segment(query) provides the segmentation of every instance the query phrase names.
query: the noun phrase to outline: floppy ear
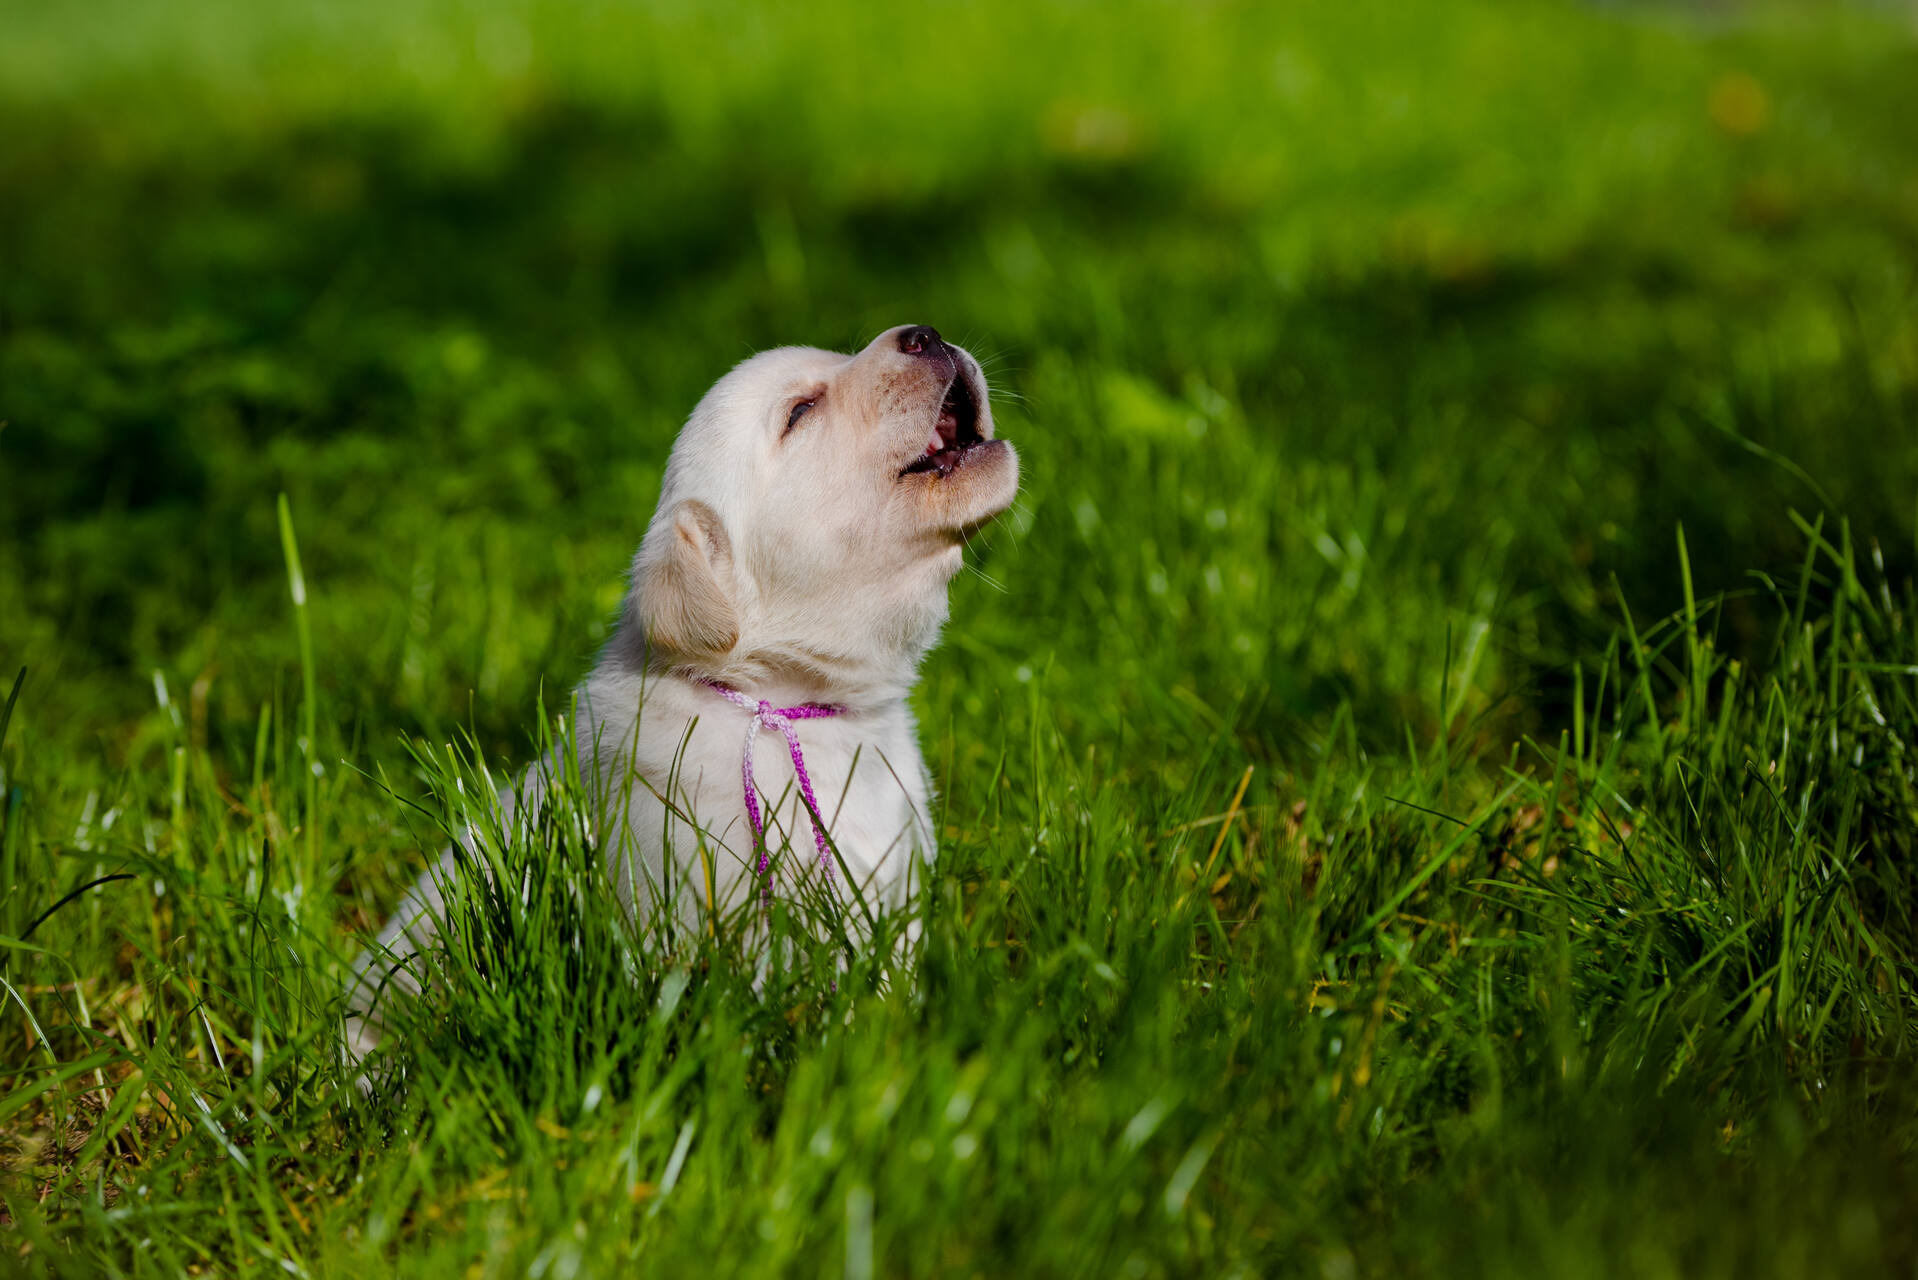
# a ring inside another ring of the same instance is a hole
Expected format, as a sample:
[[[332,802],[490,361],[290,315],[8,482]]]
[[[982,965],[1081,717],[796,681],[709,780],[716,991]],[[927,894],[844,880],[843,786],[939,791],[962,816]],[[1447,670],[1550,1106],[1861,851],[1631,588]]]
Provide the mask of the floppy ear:
[[[729,652],[738,641],[738,617],[732,601],[733,564],[731,542],[717,513],[704,502],[688,499],[677,502],[667,519],[649,533],[639,561],[637,616],[649,642],[659,648],[691,656],[715,657]]]

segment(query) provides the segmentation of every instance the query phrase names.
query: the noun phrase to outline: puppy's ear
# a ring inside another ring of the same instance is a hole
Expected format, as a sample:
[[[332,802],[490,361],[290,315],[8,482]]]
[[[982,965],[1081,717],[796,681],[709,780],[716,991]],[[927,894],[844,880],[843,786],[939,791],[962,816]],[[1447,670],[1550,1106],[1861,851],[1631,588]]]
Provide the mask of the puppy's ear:
[[[649,643],[657,648],[694,657],[715,657],[729,652],[739,640],[738,617],[732,601],[733,565],[731,542],[717,513],[704,502],[690,499],[677,502],[667,519],[649,533],[642,551],[637,579],[637,616]]]

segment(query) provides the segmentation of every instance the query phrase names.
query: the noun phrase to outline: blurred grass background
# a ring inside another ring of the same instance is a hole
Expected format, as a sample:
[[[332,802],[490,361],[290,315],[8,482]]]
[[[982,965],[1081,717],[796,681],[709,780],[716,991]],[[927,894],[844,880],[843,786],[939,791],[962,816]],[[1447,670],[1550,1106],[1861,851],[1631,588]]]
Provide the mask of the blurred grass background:
[[[959,1180],[896,1215],[880,1270],[918,1273],[1032,1257],[1163,1269],[1693,1274],[1911,1265],[1910,1127],[1882,1124],[1879,1075],[1828,1105],[1829,1062],[1909,1071],[1911,772],[1893,745],[1912,724],[1906,598],[1918,553],[1918,40],[1907,8],[1521,5],[959,4],[935,7],[506,3],[35,4],[1,2],[0,33],[0,663],[30,670],[5,743],[10,935],[79,883],[135,865],[145,879],[95,890],[32,938],[72,962],[64,979],[27,948],[7,960],[23,1052],[0,1051],[0,1076],[25,1091],[98,1046],[82,999],[137,1009],[111,1038],[124,1049],[178,1023],[177,1077],[275,1033],[313,1053],[325,999],[273,1017],[245,998],[241,916],[195,920],[153,883],[202,872],[208,902],[274,885],[318,993],[330,952],[388,908],[429,845],[367,774],[428,790],[404,743],[470,733],[501,768],[526,759],[540,691],[553,705],[603,640],[677,424],[707,384],[746,352],[790,341],[853,348],[890,323],[928,321],[984,358],[1028,484],[955,594],[954,624],[920,695],[929,758],[947,793],[949,883],[979,897],[951,955],[990,1022],[1088,946],[1127,983],[1139,1029],[1239,1025],[1190,986],[1195,965],[1234,965],[1272,1040],[1245,1089],[1200,1099],[1151,1196],[1206,1134],[1277,1124],[1208,1189],[1218,1230],[1189,1237],[1074,1201],[1054,1234],[1005,1207],[1068,1183],[1107,1118],[1145,1115],[1173,1041],[1088,1067],[1040,1036],[996,1051],[1009,1079],[1059,1070],[1096,1092],[1076,1126],[1004,1103],[1003,1205],[969,1221]],[[1549,938],[1472,905],[1561,795],[1560,733],[1583,736],[1579,840],[1597,845],[1600,814],[1660,832],[1677,914],[1699,911],[1684,852],[1715,858],[1730,834],[1681,762],[1694,747],[1733,791],[1790,754],[1770,735],[1791,718],[1830,741],[1749,919],[1705,915],[1683,975],[1756,943],[1789,972],[1797,886],[1864,869],[1825,1018],[1745,1024],[1763,963],[1686,1017],[1681,1069],[1485,1111],[1485,1079],[1533,1080],[1542,1064],[1443,1015],[1406,1054],[1445,1069],[1378,1102],[1379,1153],[1296,1112],[1335,1072],[1298,1045],[1380,1039],[1370,1000],[1329,999],[1345,1031],[1317,1026],[1325,983],[1371,992],[1425,972],[1433,1007],[1457,1014],[1490,998],[1403,949],[1483,927],[1502,976],[1659,1035],[1666,997],[1580,986]],[[108,1182],[143,1177],[117,1137],[63,1163],[41,1092],[10,1110],[12,1215],[45,1215],[22,1258],[148,1266]],[[1121,966],[1105,878],[1134,879],[1139,924],[1186,894],[1130,859],[1197,839],[1200,866],[1244,767],[1254,770],[1222,857],[1269,890],[1227,905],[1282,931],[1270,952],[1239,936]],[[525,1265],[572,1223],[562,1196],[483,1249],[479,1226],[427,1260],[429,1191],[402,1232],[272,1234],[281,1255]],[[1396,797],[1506,832],[1419,889],[1422,925],[1371,917],[1450,837]],[[302,683],[274,498],[287,494],[315,631],[318,742],[297,742]],[[895,1053],[963,1064],[991,1040],[891,1003]],[[858,1214],[835,1198],[829,1226],[782,1226],[782,1265],[838,1268]],[[778,1148],[712,1153],[714,1185],[738,1178],[741,1221],[777,1196]],[[339,1100],[308,1080],[292,1146],[340,1144]],[[698,1257],[699,1215],[644,1217],[647,1257]],[[1635,682],[1616,753],[1597,750],[1599,673]],[[1015,982],[976,950],[998,908],[1032,966]],[[312,1179],[400,1176],[404,1147],[374,1144]],[[1690,1123],[1774,1141],[1738,1168]],[[1027,854],[1080,827],[1100,837],[1046,873]],[[533,1177],[522,1159],[467,1153],[466,1179]],[[1540,1204],[1595,1204],[1587,1217],[1542,1221],[1513,1179],[1542,1185]],[[1664,1087],[1692,1077],[1737,1099],[1691,1110]],[[1059,933],[1012,905],[1044,886]],[[1702,1225],[1667,1200],[1722,1190]],[[1315,1205],[1319,1227],[1275,1225],[1286,1203]],[[1813,1143],[1843,1115],[1858,1149]],[[369,1212],[335,1185],[335,1223]],[[238,1237],[213,1262],[264,1258]],[[311,850],[275,866],[261,841]],[[1245,1170],[1296,1162],[1298,1183]]]

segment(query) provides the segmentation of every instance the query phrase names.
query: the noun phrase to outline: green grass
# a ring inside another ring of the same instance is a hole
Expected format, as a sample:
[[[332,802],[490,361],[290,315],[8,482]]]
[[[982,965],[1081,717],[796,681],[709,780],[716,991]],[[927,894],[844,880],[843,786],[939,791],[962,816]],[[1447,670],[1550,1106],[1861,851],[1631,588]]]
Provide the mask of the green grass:
[[[953,5],[904,19],[878,5],[786,10],[416,2],[88,7],[0,3],[0,686],[27,670],[0,728],[0,1273],[1092,1275],[1884,1276],[1918,1267],[1918,778],[1918,47],[1908,23],[1821,8],[1712,19],[1685,10],[1501,6]],[[849,346],[903,320],[929,321],[985,357],[1027,489],[954,589],[954,623],[917,696],[942,833],[913,975],[870,953],[820,988],[831,923],[801,905],[779,921],[812,959],[752,989],[721,931],[691,939],[601,912],[571,790],[529,832],[500,832],[484,797],[543,747],[609,623],[677,421],[734,359],[780,341]],[[535,886],[524,900],[467,883],[433,985],[361,1096],[339,1054],[344,962],[457,824]]]

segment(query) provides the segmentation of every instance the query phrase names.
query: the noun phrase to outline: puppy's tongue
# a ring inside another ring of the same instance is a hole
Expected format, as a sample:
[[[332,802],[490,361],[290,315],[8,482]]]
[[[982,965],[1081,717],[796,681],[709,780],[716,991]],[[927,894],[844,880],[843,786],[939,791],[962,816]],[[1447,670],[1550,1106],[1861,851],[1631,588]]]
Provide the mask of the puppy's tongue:
[[[927,454],[935,454],[950,446],[957,440],[958,425],[955,413],[948,409],[942,409],[926,448]]]
[[[926,454],[935,454],[951,446],[956,440],[958,429],[956,415],[950,411],[942,411],[927,444]]]

